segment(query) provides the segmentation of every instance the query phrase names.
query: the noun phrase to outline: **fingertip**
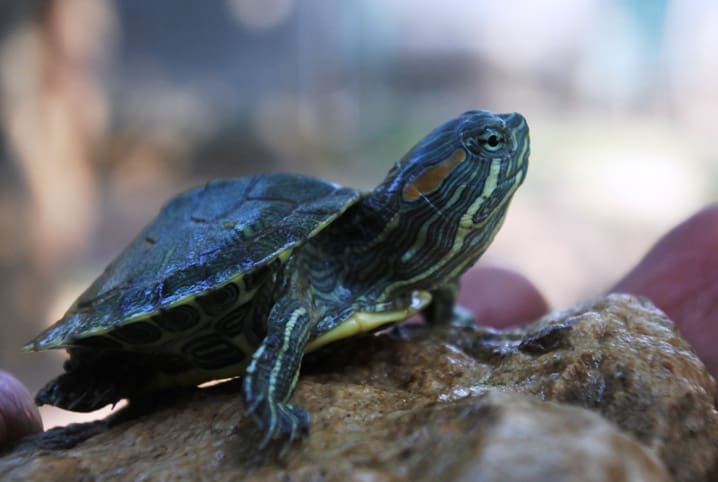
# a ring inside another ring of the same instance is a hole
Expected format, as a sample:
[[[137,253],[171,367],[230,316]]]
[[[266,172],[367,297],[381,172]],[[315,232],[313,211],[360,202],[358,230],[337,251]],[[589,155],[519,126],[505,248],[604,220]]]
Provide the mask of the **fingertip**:
[[[498,328],[523,324],[536,319],[548,312],[548,305],[545,299],[535,285],[524,276],[514,271],[496,267],[479,266],[469,271],[463,277],[461,283],[461,291],[458,298],[458,303],[472,311],[478,323]]]
[[[26,435],[43,431],[43,426],[40,414],[28,390],[14,377],[8,373],[0,370],[0,448],[19,439]]]
[[[629,273],[612,288],[611,292],[624,292],[647,297],[670,317],[679,327],[682,334],[694,347],[697,353],[714,376],[718,375],[718,305],[718,221],[718,202],[702,210],[674,228],[661,238]]]

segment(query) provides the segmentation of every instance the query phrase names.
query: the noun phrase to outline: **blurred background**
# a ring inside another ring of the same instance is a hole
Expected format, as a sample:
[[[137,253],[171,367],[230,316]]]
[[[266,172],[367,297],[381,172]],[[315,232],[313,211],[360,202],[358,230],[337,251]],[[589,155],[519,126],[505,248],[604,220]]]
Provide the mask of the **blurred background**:
[[[64,353],[24,354],[19,347],[56,319],[173,194],[211,178],[263,171],[298,171],[368,190],[379,182],[393,162],[437,124],[468,109],[483,108],[500,112],[521,111],[532,129],[532,154],[528,178],[515,198],[504,228],[481,262],[518,270],[538,285],[553,307],[562,307],[606,290],[637,262],[663,232],[718,197],[718,3],[712,0],[516,0],[508,3],[485,0],[372,0],[345,2],[310,0],[222,0],[217,2],[160,0],[0,0],[0,367],[15,374],[33,391],[60,371]],[[46,426],[79,418],[45,410]]]

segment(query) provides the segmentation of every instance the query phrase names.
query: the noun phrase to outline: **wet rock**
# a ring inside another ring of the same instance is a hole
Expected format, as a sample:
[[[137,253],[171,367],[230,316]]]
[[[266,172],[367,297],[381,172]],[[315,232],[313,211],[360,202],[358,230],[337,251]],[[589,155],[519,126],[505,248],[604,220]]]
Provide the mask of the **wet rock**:
[[[177,477],[211,480],[498,480],[677,481],[712,480],[718,458],[718,419],[714,381],[668,319],[645,300],[623,295],[613,295],[547,316],[524,328],[505,331],[451,327],[406,326],[382,335],[338,344],[309,357],[294,399],[313,414],[310,436],[282,454],[282,445],[261,452],[257,446],[261,434],[243,413],[237,381],[179,396],[146,413],[128,411],[98,425],[74,427],[29,437],[0,459],[0,480],[43,480],[58,474],[70,480],[83,478],[166,479]]]

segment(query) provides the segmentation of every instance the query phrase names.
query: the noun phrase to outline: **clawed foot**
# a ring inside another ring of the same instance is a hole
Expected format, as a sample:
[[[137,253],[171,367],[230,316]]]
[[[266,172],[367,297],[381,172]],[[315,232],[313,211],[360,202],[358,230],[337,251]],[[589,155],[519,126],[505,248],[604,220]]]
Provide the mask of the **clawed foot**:
[[[259,426],[266,431],[259,448],[264,448],[272,439],[284,439],[289,441],[289,445],[301,435],[308,432],[310,421],[309,414],[299,406],[286,403],[292,394],[298,373],[298,367],[293,369],[287,364],[283,364],[272,358],[263,356],[264,349],[260,349],[248,367],[245,375],[243,388],[246,405],[246,413],[254,416]]]
[[[253,401],[248,400],[246,413],[254,415],[260,428],[265,429],[265,435],[259,446],[262,450],[272,439],[287,439],[290,445],[297,439],[298,435],[308,433],[310,422],[310,416],[303,408],[297,405],[288,404],[266,399],[260,396],[256,396]]]
[[[113,404],[123,397],[118,388],[109,383],[101,383],[93,379],[89,382],[75,372],[66,372],[45,385],[36,395],[35,401],[38,406],[45,405],[53,405],[68,410],[80,412],[88,412],[96,410],[109,404]]]
[[[453,308],[451,319],[451,324],[461,327],[472,327],[476,326],[476,321],[471,311],[461,306],[455,305]]]

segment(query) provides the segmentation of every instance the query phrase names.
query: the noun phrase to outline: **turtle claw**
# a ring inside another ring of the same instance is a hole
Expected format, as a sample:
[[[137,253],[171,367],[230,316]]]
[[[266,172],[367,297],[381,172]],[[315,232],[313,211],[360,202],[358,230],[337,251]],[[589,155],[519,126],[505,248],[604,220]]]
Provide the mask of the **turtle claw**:
[[[261,428],[266,428],[265,434],[259,445],[259,449],[263,449],[268,445],[271,440],[280,439],[284,439],[288,441],[289,446],[296,440],[299,433],[306,434],[309,428],[310,420],[309,414],[300,406],[275,402],[271,403],[266,401],[261,404],[261,409],[256,415]]]
[[[266,391],[261,383],[261,377],[254,377],[256,367],[251,364],[244,382],[244,390],[246,403],[245,414],[253,416],[260,428],[265,430],[265,434],[259,446],[261,450],[265,448],[272,439],[287,439],[290,445],[297,439],[300,433],[308,433],[310,421],[310,415],[300,406],[280,402],[267,396]]]
[[[468,309],[464,307],[456,305],[453,308],[451,319],[451,324],[460,327],[476,327],[476,320],[472,312]]]
[[[256,415],[257,410],[264,400],[264,397],[260,396],[256,396],[246,407],[245,412],[248,415]],[[254,417],[257,418],[259,422],[259,417]],[[261,424],[261,420],[259,423]]]
[[[101,383],[85,383],[82,377],[72,372],[68,372],[59,376],[40,389],[35,397],[35,402],[38,406],[45,405],[53,405],[68,410],[82,412],[89,412],[103,407],[109,404],[117,402],[122,397],[116,387]]]

